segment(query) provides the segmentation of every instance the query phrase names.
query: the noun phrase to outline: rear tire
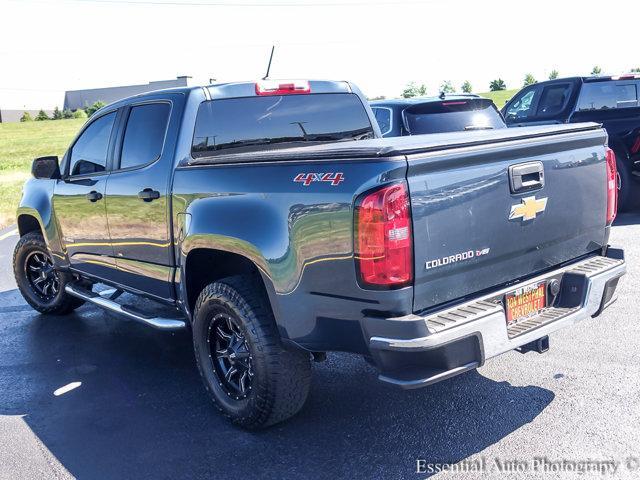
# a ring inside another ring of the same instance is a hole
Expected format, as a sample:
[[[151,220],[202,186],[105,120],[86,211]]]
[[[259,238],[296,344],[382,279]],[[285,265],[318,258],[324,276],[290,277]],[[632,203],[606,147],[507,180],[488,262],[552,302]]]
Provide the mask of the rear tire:
[[[250,429],[263,428],[285,420],[296,414],[304,405],[309,392],[311,376],[310,354],[304,351],[287,349],[282,345],[272,313],[261,287],[251,275],[229,277],[208,285],[200,294],[195,307],[193,325],[193,339],[197,365],[209,395],[219,410],[235,424]]]
[[[53,260],[42,235],[38,232],[30,232],[19,239],[14,251],[13,262],[14,274],[17,285],[22,295],[29,305],[40,313],[46,314],[61,315],[69,313],[83,304],[84,301],[65,293],[65,286],[75,280],[69,273],[57,271],[53,264]]]

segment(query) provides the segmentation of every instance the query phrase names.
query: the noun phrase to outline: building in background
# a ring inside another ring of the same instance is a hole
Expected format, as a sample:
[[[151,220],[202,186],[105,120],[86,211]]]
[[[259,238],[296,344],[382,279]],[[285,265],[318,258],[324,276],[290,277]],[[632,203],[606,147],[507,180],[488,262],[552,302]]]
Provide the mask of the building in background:
[[[110,87],[78,90],[65,91],[61,110],[75,110],[87,107],[98,101],[102,101],[108,104],[121,99],[150,91],[168,88],[190,86],[194,84],[191,76],[180,76],[171,80],[152,81],[147,84]],[[41,108],[51,117],[55,106],[60,107],[63,96],[63,90],[42,90],[0,89],[0,123],[18,122],[25,112],[29,112],[34,119]]]
[[[168,88],[189,86],[192,84],[190,76],[179,76],[175,79],[171,80],[152,81],[147,84],[122,86],[66,91],[65,93],[63,109],[75,110],[80,108],[84,108],[91,105],[97,101],[101,101],[108,104],[125,98],[150,91]]]

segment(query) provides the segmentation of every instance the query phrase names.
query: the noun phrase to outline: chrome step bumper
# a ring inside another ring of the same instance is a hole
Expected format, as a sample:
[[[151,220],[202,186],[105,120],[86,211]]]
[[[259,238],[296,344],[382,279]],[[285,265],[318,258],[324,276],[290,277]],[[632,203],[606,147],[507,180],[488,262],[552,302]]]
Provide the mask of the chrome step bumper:
[[[379,379],[406,388],[415,388],[433,383],[483,364],[485,360],[522,346],[586,318],[596,316],[616,299],[614,294],[619,278],[627,271],[622,250],[610,248],[606,257],[597,256],[572,264],[525,281],[521,285],[556,279],[560,281],[561,291],[558,304],[548,308],[535,317],[507,326],[506,315],[502,300],[505,294],[518,287],[514,285],[496,291],[477,299],[424,316],[410,315],[393,321],[424,322],[429,335],[416,338],[391,338],[380,336],[370,336],[369,341],[370,351],[374,361],[382,370]],[[413,378],[407,378],[405,365],[411,365]],[[415,367],[423,362],[425,375],[420,375],[420,368]]]
[[[65,285],[65,291],[72,296],[82,299],[108,311],[121,315],[127,318],[157,329],[166,330],[177,330],[186,328],[186,323],[183,319],[148,316],[124,305],[114,302],[117,297],[117,290],[110,290],[99,293],[94,292],[73,284]]]

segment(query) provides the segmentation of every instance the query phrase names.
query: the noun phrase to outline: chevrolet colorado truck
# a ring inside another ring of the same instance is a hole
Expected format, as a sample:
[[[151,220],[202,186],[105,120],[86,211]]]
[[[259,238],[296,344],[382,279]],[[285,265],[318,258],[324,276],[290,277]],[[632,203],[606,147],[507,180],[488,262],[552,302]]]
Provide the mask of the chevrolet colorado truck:
[[[312,359],[322,360],[330,350],[360,354],[377,368],[380,380],[406,389],[426,386],[481,366],[488,359],[514,349],[546,351],[549,333],[599,313],[614,300],[618,281],[625,271],[624,252],[608,245],[610,226],[616,214],[615,162],[604,131],[595,123],[382,138],[369,105],[355,86],[347,82],[311,81],[261,81],[164,90],[140,95],[105,106],[88,120],[62,159],[47,156],[33,160],[33,178],[26,183],[17,216],[20,239],[14,252],[15,279],[26,301],[43,314],[65,314],[87,302],[146,325],[164,330],[191,329],[197,365],[209,395],[221,412],[241,427],[260,428],[282,421],[302,409],[310,387]],[[163,316],[133,300],[143,296],[167,307]]]

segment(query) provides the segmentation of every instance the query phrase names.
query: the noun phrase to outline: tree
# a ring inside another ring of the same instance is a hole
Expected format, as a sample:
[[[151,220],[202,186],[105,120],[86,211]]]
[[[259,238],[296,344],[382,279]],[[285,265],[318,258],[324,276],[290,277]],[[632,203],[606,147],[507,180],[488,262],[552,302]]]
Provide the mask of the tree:
[[[553,80],[559,78],[559,74],[558,70],[554,69],[553,69],[549,75],[549,80]]]
[[[35,121],[39,121],[50,120],[49,116],[42,109],[37,113],[39,114],[35,117]]]
[[[55,120],[58,120],[63,118],[62,112],[61,112],[57,106],[54,109],[52,118]]]
[[[440,88],[440,92],[446,94],[456,93],[455,92],[455,88],[450,80],[446,80],[441,84]]]
[[[636,67],[635,68],[631,68],[630,73],[640,73],[640,68]]]
[[[95,112],[106,105],[106,103],[102,101],[96,101],[90,106],[85,107],[85,113],[86,113],[88,117],[92,116]]]
[[[25,111],[21,117],[20,120],[20,122],[29,122],[33,120],[30,114],[30,113]]]
[[[591,75],[597,76],[601,75],[602,71],[602,70],[599,66],[595,65],[591,72]]]
[[[467,80],[462,84],[461,89],[463,93],[472,93],[473,87],[472,89],[472,84]]]
[[[530,73],[528,73],[527,75],[526,73],[524,80],[523,87],[526,87],[530,85],[537,83],[537,81],[534,76]]]
[[[73,112],[73,118],[87,118],[87,113],[82,109],[78,109]]]
[[[490,82],[490,89],[491,91],[495,91],[506,90],[506,83],[500,78],[497,79]]]
[[[426,85],[422,84],[419,85],[412,81],[407,85],[401,94],[403,98],[409,98],[419,96],[425,96],[427,92]]]
[[[62,115],[64,119],[70,119],[74,118],[74,115],[72,111],[68,109],[64,109],[66,110],[63,110]]]

